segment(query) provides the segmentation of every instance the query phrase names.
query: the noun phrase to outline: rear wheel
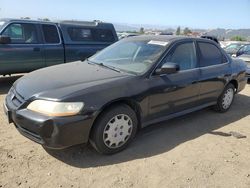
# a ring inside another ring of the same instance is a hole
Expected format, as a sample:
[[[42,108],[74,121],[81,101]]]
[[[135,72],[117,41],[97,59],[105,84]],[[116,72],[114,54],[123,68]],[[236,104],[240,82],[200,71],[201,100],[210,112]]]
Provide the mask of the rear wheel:
[[[124,104],[111,107],[98,118],[94,126],[94,128],[91,134],[90,141],[91,145],[99,152],[103,154],[112,154],[120,151],[126,148],[126,147],[132,140],[136,134],[138,121],[135,112],[128,106]]]
[[[234,99],[235,93],[235,89],[234,85],[230,83],[231,84],[228,84],[221,95],[218,99],[217,104],[214,109],[219,112],[224,112],[228,111],[232,104]]]

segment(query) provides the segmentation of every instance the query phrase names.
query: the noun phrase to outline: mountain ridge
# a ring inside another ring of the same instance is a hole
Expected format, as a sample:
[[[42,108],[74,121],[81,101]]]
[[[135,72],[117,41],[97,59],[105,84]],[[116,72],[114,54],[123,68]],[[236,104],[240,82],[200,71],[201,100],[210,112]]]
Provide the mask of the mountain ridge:
[[[222,28],[210,29],[201,29],[189,28],[194,32],[198,32],[202,34],[212,35],[217,37],[221,39],[229,39],[235,36],[241,36],[249,40],[250,40],[250,28],[248,29],[226,29]],[[176,31],[176,28],[178,27],[172,26],[162,26],[146,24],[138,25],[140,24],[129,24],[115,23],[114,25],[116,29],[118,32],[125,31],[136,31],[138,32],[142,26],[145,30],[151,30],[156,31],[154,30],[167,31],[172,31],[170,32]],[[184,27],[180,27],[183,29],[184,29]]]

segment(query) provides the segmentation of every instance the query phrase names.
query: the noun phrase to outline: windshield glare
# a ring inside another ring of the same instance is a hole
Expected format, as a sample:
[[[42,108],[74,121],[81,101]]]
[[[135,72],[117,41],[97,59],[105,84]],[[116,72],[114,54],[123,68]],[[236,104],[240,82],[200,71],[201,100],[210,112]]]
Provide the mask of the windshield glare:
[[[120,41],[108,47],[89,59],[91,61],[98,64],[103,64],[107,66],[113,67],[122,71],[131,73],[136,74],[142,74],[149,70],[152,65],[157,61],[164,51],[165,49],[165,45],[162,45],[159,40],[159,43],[152,43],[152,41],[129,41],[123,40],[125,41]]]
[[[1,32],[3,25],[6,23],[4,21],[0,21],[0,30]]]

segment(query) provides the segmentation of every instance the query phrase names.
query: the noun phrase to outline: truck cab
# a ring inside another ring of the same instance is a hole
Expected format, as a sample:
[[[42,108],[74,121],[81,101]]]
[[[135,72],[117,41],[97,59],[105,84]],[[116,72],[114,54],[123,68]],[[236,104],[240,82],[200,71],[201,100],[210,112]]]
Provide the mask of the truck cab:
[[[117,41],[118,39],[114,28],[112,24],[99,22],[99,21],[88,22],[76,21],[68,21],[52,22],[31,20],[19,19],[0,19],[0,75],[20,73],[24,73],[45,67],[79,60],[83,60],[109,45]]]

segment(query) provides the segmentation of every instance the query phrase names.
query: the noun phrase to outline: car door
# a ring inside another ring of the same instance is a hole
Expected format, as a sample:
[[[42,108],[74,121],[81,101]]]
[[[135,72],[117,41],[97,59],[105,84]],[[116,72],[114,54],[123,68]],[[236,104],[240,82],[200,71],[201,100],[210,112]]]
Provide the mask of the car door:
[[[1,35],[9,36],[11,39],[11,44],[0,44],[0,60],[1,58],[0,64],[2,73],[14,73],[27,72],[44,67],[43,47],[41,43],[41,37],[36,24],[30,23],[17,23],[19,22],[9,24],[2,32]]]
[[[64,53],[64,48],[61,37],[60,36],[59,30],[56,24],[42,24],[40,25],[43,37],[44,45],[44,46],[45,66],[50,66],[63,63],[65,62]]]
[[[157,118],[161,118],[165,116],[185,110],[195,107],[198,99],[199,92],[198,81],[200,72],[197,66],[197,61],[196,50],[195,45],[193,41],[187,41],[185,42],[177,43],[171,50],[163,61],[162,63],[169,62],[178,64],[180,66],[180,70],[178,72],[171,74],[158,75],[154,75],[150,78],[149,83],[150,90],[149,105],[149,120]]]
[[[223,53],[221,49],[216,45],[210,42],[198,41],[197,44],[198,44],[199,54],[199,63],[201,74],[199,81],[200,93],[199,100],[199,104],[204,104],[217,101],[218,98],[222,92],[226,83],[228,78],[231,76],[231,72],[229,60]]]

